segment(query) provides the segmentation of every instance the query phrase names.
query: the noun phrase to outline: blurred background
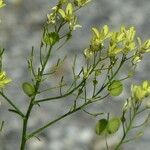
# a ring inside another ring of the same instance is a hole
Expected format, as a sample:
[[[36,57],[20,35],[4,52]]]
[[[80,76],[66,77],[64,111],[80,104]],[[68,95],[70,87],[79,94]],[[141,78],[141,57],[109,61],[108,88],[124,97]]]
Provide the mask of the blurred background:
[[[1,47],[5,47],[6,50],[4,59],[5,69],[14,82],[8,87],[8,96],[10,97],[25,111],[28,104],[27,98],[23,93],[21,89],[21,83],[29,79],[29,76],[26,69],[27,65],[26,61],[32,46],[36,47],[38,51],[41,35],[41,27],[46,18],[46,14],[50,11],[50,7],[55,6],[56,0],[6,0],[7,6],[0,11],[1,20],[0,29],[0,39]],[[79,20],[83,28],[74,33],[74,37],[67,46],[64,47],[64,51],[72,58],[73,54],[78,52],[79,54],[83,52],[83,49],[87,47],[90,37],[91,32],[90,28],[93,26],[99,27],[105,24],[109,25],[113,30],[117,29],[122,25],[131,26],[135,26],[139,36],[145,39],[150,37],[150,1],[148,0],[97,0],[92,0],[94,1],[81,10],[79,14]],[[102,138],[95,135],[94,128],[96,120],[90,116],[82,112],[79,112],[66,118],[58,123],[43,131],[39,136],[41,140],[33,139],[28,142],[27,150],[105,150],[105,140]],[[15,117],[12,113],[8,112],[9,105],[0,97],[1,104],[0,109],[0,121],[5,120],[5,125],[3,131],[0,135],[0,150],[19,150],[21,125],[20,118]],[[28,125],[30,129],[34,129],[38,127],[49,120],[54,118],[66,112],[70,106],[70,104],[67,99],[60,102],[53,102],[49,104],[44,104],[39,108],[35,108]],[[119,110],[116,109],[122,105],[121,99],[128,95],[129,90],[127,90],[130,84],[129,80],[123,95],[115,100],[109,100],[102,105],[93,105],[88,109],[101,112],[106,110],[113,112],[115,115]],[[132,142],[124,145],[122,149],[125,150],[143,150],[141,149],[150,150],[150,127],[146,126],[143,137]],[[150,55],[146,55],[143,62],[138,65],[136,75],[132,81],[134,84],[142,81],[145,79],[150,80]],[[110,137],[108,141],[112,147],[119,140],[120,136],[119,133]],[[63,71],[68,71],[66,66]],[[58,53],[63,53],[62,50]]]

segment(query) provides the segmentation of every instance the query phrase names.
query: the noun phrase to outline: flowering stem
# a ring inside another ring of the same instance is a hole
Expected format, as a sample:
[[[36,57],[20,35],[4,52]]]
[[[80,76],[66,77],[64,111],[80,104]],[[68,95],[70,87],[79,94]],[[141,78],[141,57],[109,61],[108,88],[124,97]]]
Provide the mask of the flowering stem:
[[[104,86],[103,85],[99,92],[98,93],[92,96],[91,100],[88,100],[88,101],[81,105],[82,106],[76,107],[72,110],[61,116],[54,120],[49,122],[42,127],[38,129],[35,131],[34,131],[28,135],[27,134],[27,139],[29,139],[33,137],[37,134],[44,130],[46,128],[57,122],[62,119],[82,109],[86,106],[90,104],[101,100],[107,97],[110,94],[105,95],[107,96],[102,97],[97,100],[92,100],[93,99],[97,97],[98,95],[99,94],[105,89],[110,82],[109,80]],[[63,95],[56,97],[48,98],[40,100],[38,100],[34,101],[35,104],[39,104],[38,103],[46,101],[59,99],[70,95],[71,94],[77,89],[81,86],[83,85],[86,80],[87,79],[83,79],[79,85],[69,92]],[[112,75],[111,80],[113,80],[113,79],[116,75],[120,69],[123,64],[124,64],[125,60],[125,58],[123,57],[120,63],[118,68],[114,74]],[[94,66],[92,70],[91,69],[91,74],[92,72],[99,63],[101,61],[98,61]]]

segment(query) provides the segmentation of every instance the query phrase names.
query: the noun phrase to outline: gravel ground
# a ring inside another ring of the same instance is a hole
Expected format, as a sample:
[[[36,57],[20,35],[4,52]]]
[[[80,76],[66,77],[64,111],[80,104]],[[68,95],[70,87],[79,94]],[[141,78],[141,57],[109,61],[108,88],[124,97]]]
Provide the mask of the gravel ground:
[[[4,59],[5,68],[13,80],[12,85],[8,87],[9,93],[8,95],[12,97],[16,101],[20,107],[24,110],[28,104],[28,102],[20,89],[22,81],[29,80],[26,68],[26,60],[30,51],[32,46],[35,46],[35,49],[38,48],[41,34],[41,28],[50,6],[55,5],[55,0],[6,0],[8,6],[0,12],[2,22],[0,26],[0,40],[1,46],[6,48],[5,61]],[[107,0],[92,0],[94,1],[82,10],[81,10],[79,19],[84,28],[74,34],[74,38],[70,42],[64,49],[67,54],[71,57],[73,53],[77,52],[81,53],[88,43],[90,36],[90,28],[93,26],[99,26],[107,24],[113,29],[117,29],[122,25],[132,25],[136,26],[139,36],[141,36],[145,39],[150,37],[150,1],[148,0]],[[27,150],[103,150],[105,145],[104,139],[95,135],[93,130],[96,120],[81,112],[75,114],[71,117],[69,117],[41,133],[40,136],[41,141],[40,142],[33,138],[28,144]],[[0,136],[0,150],[19,150],[20,132],[20,124],[21,126],[20,118],[15,118],[14,115],[7,111],[9,107],[6,102],[0,99],[2,106],[0,106],[0,120],[5,120],[5,127],[3,132]],[[36,128],[48,120],[56,117],[68,110],[71,103],[67,99],[60,102],[53,103],[46,105],[42,105],[40,109],[36,107],[29,122],[29,128],[32,129]],[[150,128],[146,126],[145,134],[142,139],[126,144],[123,148],[123,150],[143,150],[141,149],[149,150],[150,144]],[[150,55],[147,55],[144,59],[145,62],[140,64],[137,70],[137,74],[132,82],[141,81],[144,79],[150,80],[150,66],[148,62]],[[106,103],[102,106],[98,105],[94,105],[91,110],[105,111],[106,108],[114,113],[119,111],[115,109],[122,104],[116,100],[115,101]],[[113,146],[119,138],[119,133],[115,136],[109,138],[109,143]],[[126,91],[124,95],[127,95],[128,91]],[[65,71],[68,71],[66,66]]]

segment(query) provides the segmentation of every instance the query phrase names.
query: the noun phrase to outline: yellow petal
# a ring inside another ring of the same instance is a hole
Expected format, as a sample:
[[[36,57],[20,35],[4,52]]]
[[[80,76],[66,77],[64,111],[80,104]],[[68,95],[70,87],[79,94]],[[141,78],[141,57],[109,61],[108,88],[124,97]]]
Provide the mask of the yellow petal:
[[[104,35],[106,36],[107,35],[109,31],[109,27],[106,25],[104,25],[103,30]]]
[[[73,11],[73,7],[71,3],[68,3],[67,7],[66,8],[66,14],[72,15]]]
[[[99,33],[98,29],[93,27],[92,30],[95,35],[95,36],[99,38],[100,37],[100,33]]]
[[[63,11],[65,10],[59,9],[58,11],[62,17],[63,18],[67,17],[66,16],[65,12]]]

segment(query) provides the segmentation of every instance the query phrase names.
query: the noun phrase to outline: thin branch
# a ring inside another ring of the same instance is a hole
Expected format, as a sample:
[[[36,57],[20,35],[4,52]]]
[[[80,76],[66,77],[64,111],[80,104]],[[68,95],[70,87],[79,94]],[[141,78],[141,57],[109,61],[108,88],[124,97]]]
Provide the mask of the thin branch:
[[[0,92],[0,95],[13,107],[18,113],[21,117],[24,117],[24,115],[20,109],[6,96],[3,92]]]
[[[49,122],[42,127],[36,130],[29,134],[28,134],[26,138],[27,138],[27,140],[31,138],[37,134],[41,132],[46,128],[57,122],[70,115],[80,110],[83,110],[84,107],[90,104],[97,102],[98,101],[92,101],[90,100],[80,106],[73,109],[61,116],[56,119],[54,119],[54,120]],[[105,96],[100,99],[99,100],[99,101],[107,97]]]

